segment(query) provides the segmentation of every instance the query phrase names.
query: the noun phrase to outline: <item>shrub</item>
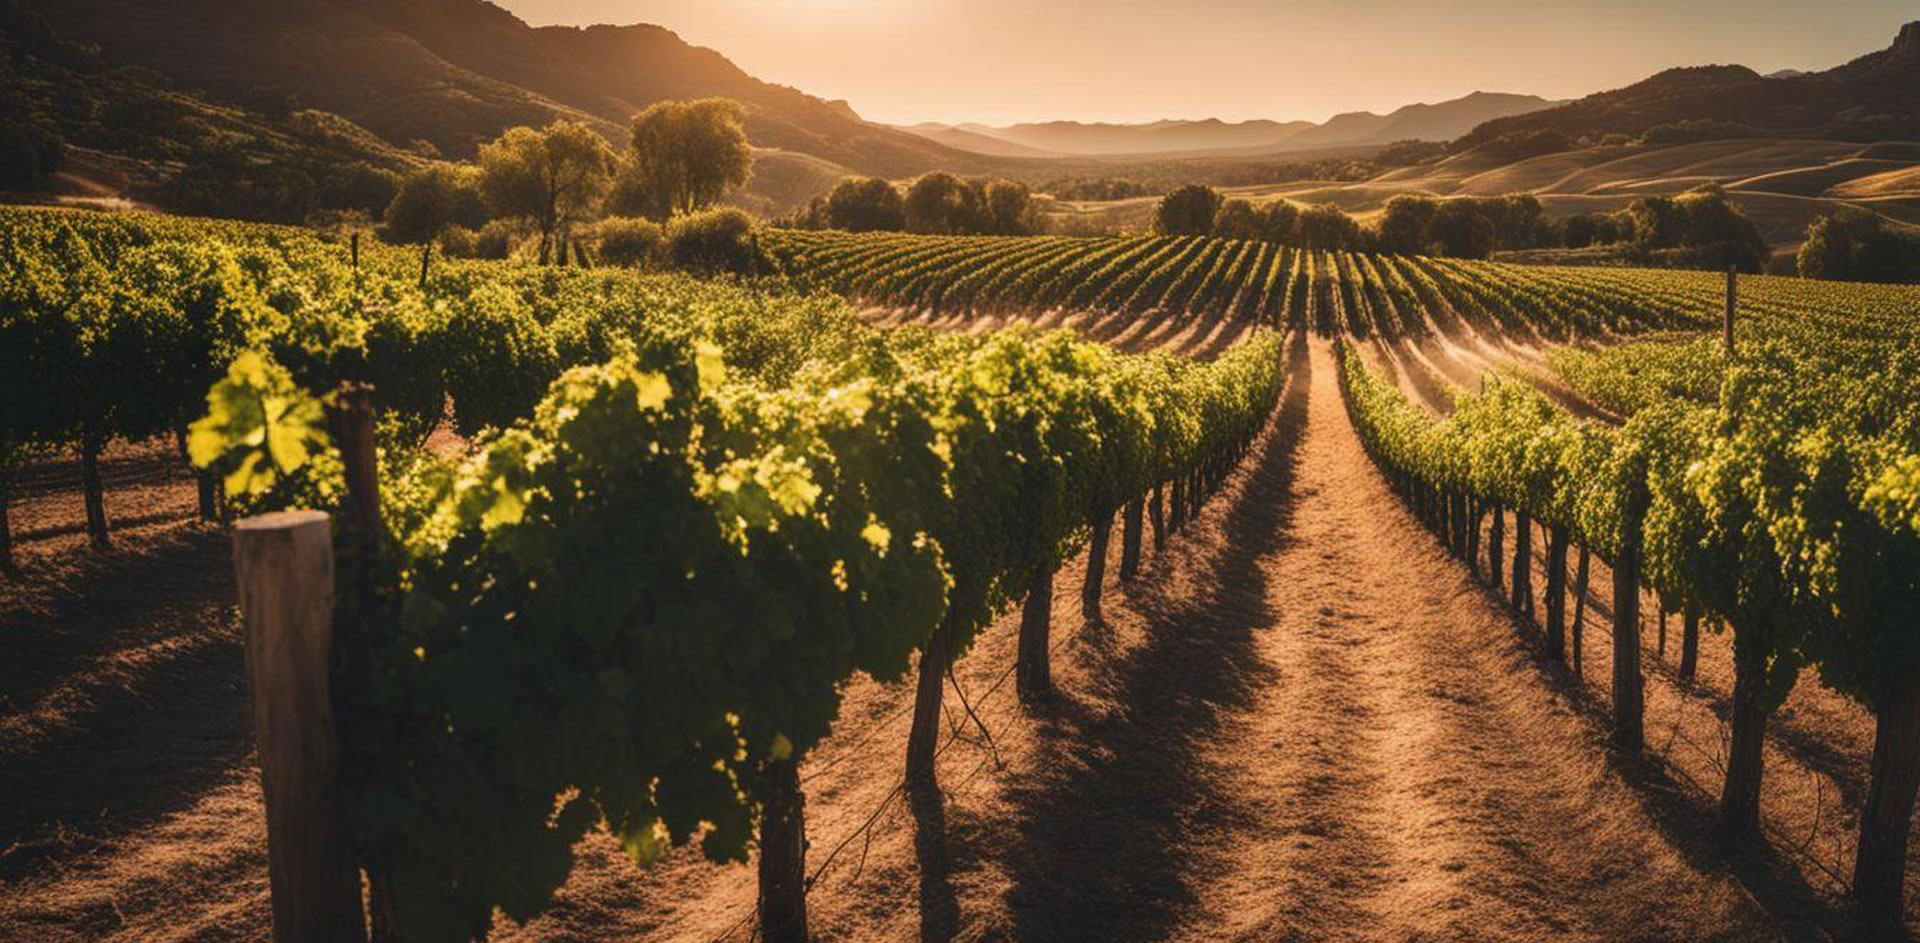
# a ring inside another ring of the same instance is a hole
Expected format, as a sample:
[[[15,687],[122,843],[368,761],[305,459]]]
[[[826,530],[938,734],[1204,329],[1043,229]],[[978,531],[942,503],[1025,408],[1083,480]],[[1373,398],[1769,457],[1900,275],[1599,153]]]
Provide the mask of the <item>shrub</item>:
[[[509,258],[524,239],[519,226],[508,220],[493,220],[477,231],[457,224],[442,232],[439,242],[443,254],[449,257],[496,260]]]
[[[650,220],[634,217],[610,217],[593,224],[584,235],[595,247],[600,263],[621,267],[643,267],[656,260],[665,237],[662,227]]]
[[[667,226],[663,251],[665,259],[672,267],[701,275],[730,274],[751,275],[772,271],[771,259],[760,245],[754,222],[745,212],[731,208],[720,208],[677,217]]]

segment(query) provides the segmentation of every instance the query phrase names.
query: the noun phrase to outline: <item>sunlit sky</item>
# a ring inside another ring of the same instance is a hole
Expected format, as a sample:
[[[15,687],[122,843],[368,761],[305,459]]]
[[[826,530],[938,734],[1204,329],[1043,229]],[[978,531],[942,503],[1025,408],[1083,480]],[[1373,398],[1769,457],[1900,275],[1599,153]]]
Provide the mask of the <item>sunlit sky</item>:
[[[870,120],[1004,123],[1056,119],[1138,121],[1162,118],[1321,119],[1350,110],[1386,111],[1410,102],[1443,100],[1477,90],[1523,92],[1561,99],[1630,83],[1668,66],[1737,62],[1763,71],[1827,68],[1890,43],[1902,21],[1920,18],[1920,4],[1911,0],[1210,0],[495,0],[534,25],[657,22],[694,43],[717,49],[753,75],[827,98],[844,98]]]

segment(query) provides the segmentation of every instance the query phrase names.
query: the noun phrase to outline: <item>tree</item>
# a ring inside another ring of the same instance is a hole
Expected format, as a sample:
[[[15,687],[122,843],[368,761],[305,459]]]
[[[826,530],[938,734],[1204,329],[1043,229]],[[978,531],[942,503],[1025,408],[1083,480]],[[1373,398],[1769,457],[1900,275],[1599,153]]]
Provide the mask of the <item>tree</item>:
[[[1748,272],[1760,272],[1769,254],[1767,243],[1753,223],[1716,183],[1686,191],[1674,201],[1682,220],[1682,243],[1690,249],[1693,263],[1717,270],[1732,266]]]
[[[1641,248],[1650,250],[1677,247],[1684,233],[1684,220],[1674,199],[1664,196],[1651,196],[1635,200],[1626,211],[1631,224],[1633,241]]]
[[[685,101],[657,102],[632,120],[629,153],[621,168],[614,209],[662,220],[710,206],[731,190],[745,184],[752,174],[753,150],[742,125],[746,112],[740,103],[722,97]]]
[[[1026,184],[1013,181],[995,179],[985,183],[983,200],[988,232],[1000,235],[1028,235],[1038,230],[1037,213],[1032,202],[1031,190]]]
[[[1364,244],[1365,238],[1358,222],[1334,204],[1317,204],[1300,213],[1298,223],[1300,243],[1308,247],[1323,249],[1355,248]]]
[[[571,224],[586,219],[606,191],[616,159],[606,141],[582,122],[558,121],[541,130],[517,126],[479,149],[480,190],[496,216],[530,218],[540,233],[540,263],[548,264],[558,239],[563,241]]]
[[[1260,231],[1262,227],[1261,212],[1245,199],[1226,200],[1216,213],[1213,223],[1213,234],[1222,238],[1243,239],[1262,239]]]
[[[1544,208],[1537,196],[1529,193],[1514,193],[1499,198],[1476,201],[1483,214],[1489,218],[1494,228],[1493,246],[1499,249],[1521,249],[1532,248],[1548,241],[1551,229],[1546,220]]]
[[[824,205],[824,224],[830,228],[853,232],[882,231],[900,231],[906,228],[905,202],[900,193],[889,181],[877,178],[847,178],[839,183],[826,197]]]
[[[1294,204],[1284,199],[1277,199],[1256,208],[1259,215],[1257,222],[1257,238],[1278,243],[1292,243],[1298,241],[1300,212]]]
[[[414,244],[432,241],[450,226],[457,225],[475,230],[486,223],[486,205],[480,194],[478,176],[471,168],[436,161],[405,177],[383,215],[384,236],[391,242]]]
[[[1154,218],[1154,231],[1163,235],[1202,235],[1210,233],[1222,204],[1222,196],[1211,187],[1201,184],[1190,184],[1178,188],[1163,197],[1156,208]]]
[[[1458,258],[1486,259],[1491,253],[1496,240],[1496,228],[1494,223],[1483,211],[1476,201],[1465,199],[1451,199],[1438,202],[1426,227],[1425,244],[1429,252],[1436,255]]]
[[[1377,226],[1378,243],[1383,251],[1405,254],[1420,254],[1427,251],[1429,226],[1438,208],[1437,202],[1433,198],[1409,194],[1400,194],[1388,200]]]
[[[1807,238],[1796,259],[1800,276],[1821,279],[1905,283],[1920,282],[1920,237],[1895,231],[1886,226],[1883,218],[1874,214],[1849,210],[1820,217],[1809,226]]]
[[[1575,214],[1564,218],[1560,225],[1560,245],[1570,249],[1581,249],[1600,243],[1600,224],[1596,214]]]
[[[1424,164],[1438,159],[1446,155],[1446,145],[1439,142],[1408,139],[1391,143],[1374,156],[1373,162],[1383,167],[1405,167]]]
[[[906,226],[910,232],[934,234],[964,234],[984,231],[984,222],[987,216],[983,188],[974,186],[950,173],[942,171],[927,174],[916,180],[909,189],[905,201]]]

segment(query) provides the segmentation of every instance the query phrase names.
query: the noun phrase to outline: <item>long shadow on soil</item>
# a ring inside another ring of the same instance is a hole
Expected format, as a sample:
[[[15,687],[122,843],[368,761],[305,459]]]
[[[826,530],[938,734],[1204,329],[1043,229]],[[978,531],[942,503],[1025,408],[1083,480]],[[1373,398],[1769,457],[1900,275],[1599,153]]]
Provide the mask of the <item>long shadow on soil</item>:
[[[1023,839],[1004,850],[1013,883],[1006,896],[1018,940],[1163,940],[1194,897],[1191,875],[1205,870],[1197,859],[1205,838],[1231,829],[1238,798],[1211,790],[1205,767],[1211,737],[1227,715],[1254,705],[1258,691],[1277,677],[1256,651],[1256,634],[1274,621],[1266,607],[1263,559],[1288,544],[1298,443],[1306,427],[1308,372],[1303,338],[1290,357],[1293,381],[1272,431],[1256,445],[1231,507],[1211,509],[1198,524],[1219,527],[1216,544],[1194,555],[1191,577],[1170,590],[1164,556],[1144,572],[1127,605],[1147,622],[1145,643],[1095,671],[1094,686],[1118,709],[1100,712],[1062,692],[1042,716],[1042,757],[1036,771],[1010,781],[1006,789]]]
[[[226,553],[228,536],[212,528],[186,527],[147,537],[124,539],[108,552],[79,551],[80,558],[45,568],[30,568],[23,583],[0,582],[0,706],[21,710],[96,659],[116,649],[154,640],[156,616],[198,609],[209,596],[230,602],[234,593]]]
[[[1606,762],[1641,798],[1640,805],[1657,828],[1692,867],[1703,872],[1725,871],[1739,883],[1776,924],[1783,939],[1813,941],[1862,939],[1860,927],[1851,915],[1835,907],[1809,884],[1794,864],[1770,844],[1731,839],[1717,827],[1714,797],[1679,779],[1668,765],[1654,755],[1629,755],[1606,747]],[[1541,629],[1508,608],[1507,593],[1476,580],[1509,619],[1543,685],[1559,694],[1598,731],[1611,728],[1612,710],[1610,700],[1572,675],[1567,667],[1548,658]]]
[[[911,811],[915,821],[915,840],[916,857],[920,871],[919,906],[921,921],[920,943],[946,943],[954,938],[959,928],[959,907],[952,879],[954,864],[951,858],[944,797],[940,791],[932,789],[909,789],[908,794]]]
[[[1769,744],[1813,771],[1834,781],[1841,804],[1857,811],[1864,804],[1869,783],[1858,758],[1849,755],[1815,729],[1777,713],[1768,720],[1766,735]],[[1676,664],[1643,648],[1643,672],[1662,678],[1686,696],[1703,703],[1724,723],[1731,717],[1732,694],[1696,680],[1692,682],[1679,677]],[[1596,577],[1590,590],[1587,605],[1590,621],[1610,639],[1613,614],[1611,598],[1611,575],[1604,560],[1595,556],[1595,572],[1604,576]],[[1545,584],[1546,553],[1537,546],[1531,548],[1538,587]],[[1799,683],[1817,683],[1817,677],[1808,672]],[[1643,626],[1643,647],[1651,628]],[[1700,630],[1703,636],[1712,630],[1704,624]],[[1649,723],[1650,732],[1657,725]]]
[[[193,803],[245,759],[252,747],[242,648],[237,634],[206,633],[206,619],[229,619],[231,589],[224,568],[224,539],[217,533],[190,536],[181,547],[169,542],[106,564],[57,591],[48,606],[34,613],[9,612],[1,625],[7,638],[6,694],[13,699],[20,690],[65,685],[78,689],[79,704],[58,720],[56,733],[9,746],[0,756],[0,879],[13,880],[46,854],[64,852],[153,821]],[[95,679],[82,667],[91,653],[115,646],[160,643],[193,631],[198,637],[121,673]]]

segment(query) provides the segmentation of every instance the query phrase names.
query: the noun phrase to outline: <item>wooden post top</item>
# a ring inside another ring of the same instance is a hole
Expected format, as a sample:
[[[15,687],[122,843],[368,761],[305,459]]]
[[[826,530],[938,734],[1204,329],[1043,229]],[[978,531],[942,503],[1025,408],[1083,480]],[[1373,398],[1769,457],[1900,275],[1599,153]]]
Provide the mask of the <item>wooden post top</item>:
[[[235,531],[250,532],[297,529],[308,526],[329,524],[330,516],[327,512],[314,510],[294,510],[267,513],[243,519],[235,524]]]

